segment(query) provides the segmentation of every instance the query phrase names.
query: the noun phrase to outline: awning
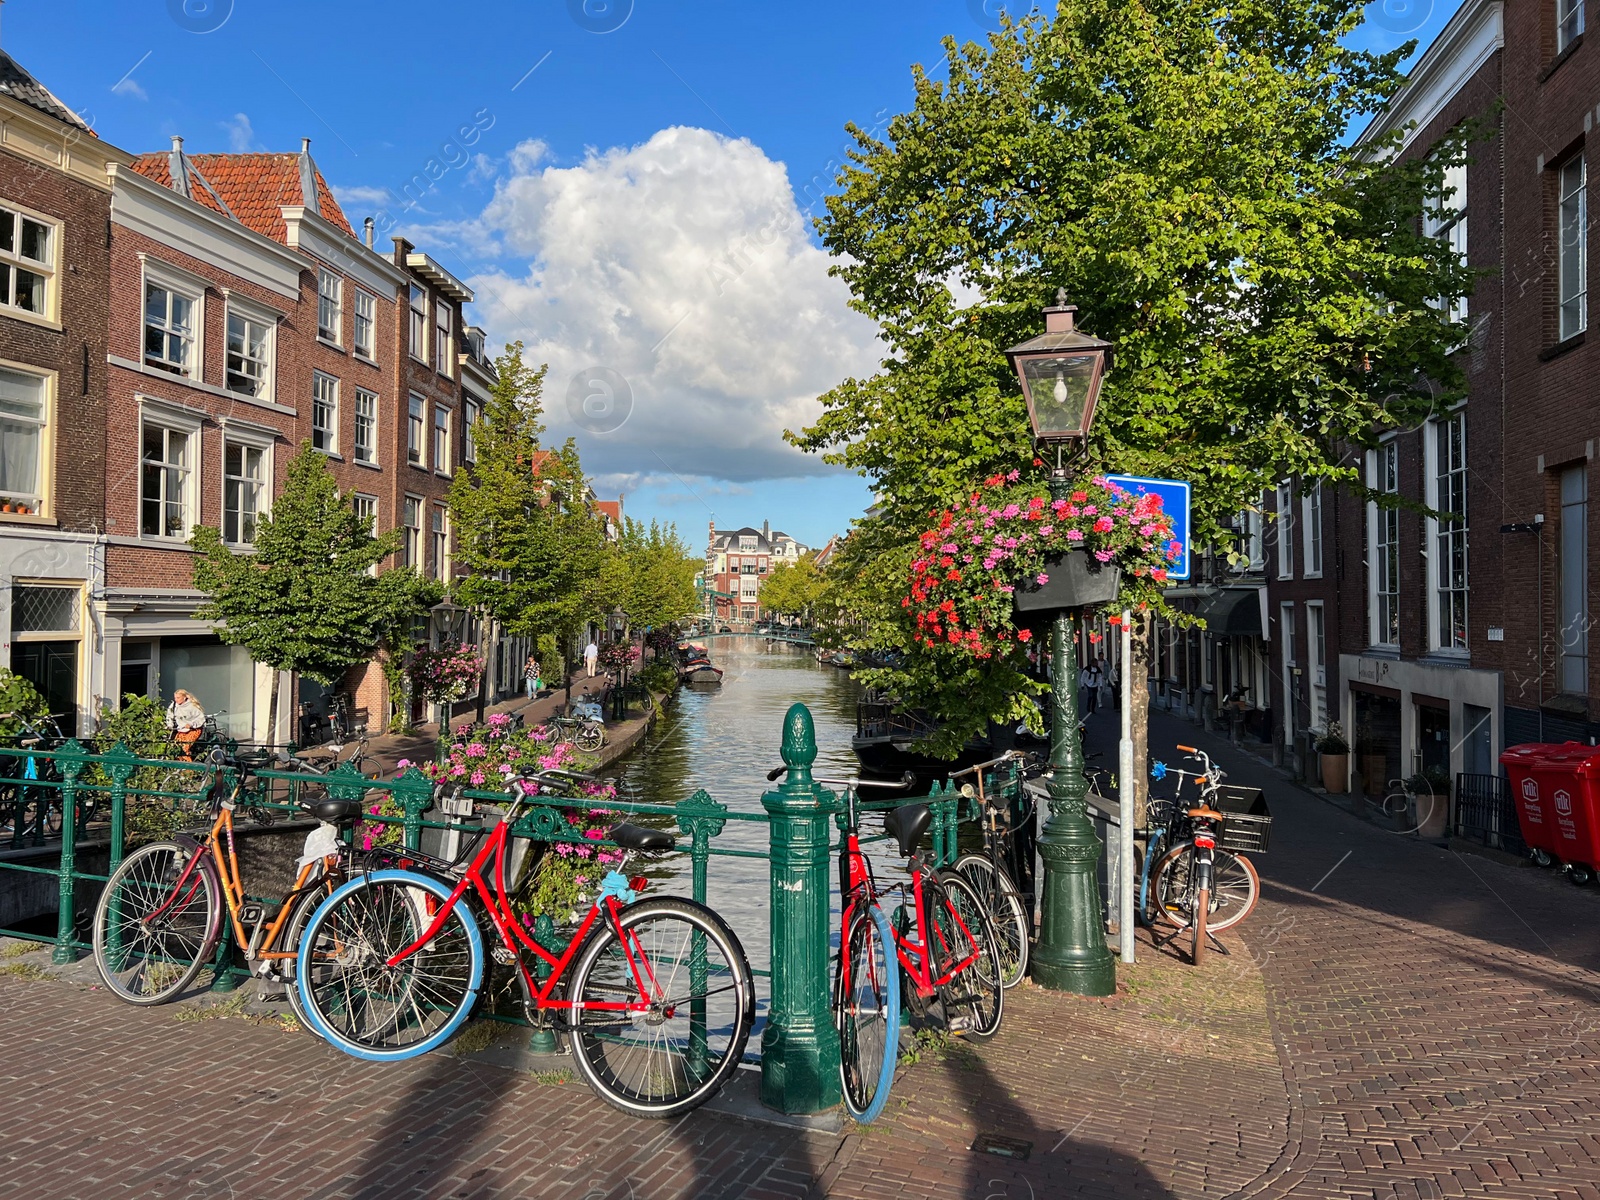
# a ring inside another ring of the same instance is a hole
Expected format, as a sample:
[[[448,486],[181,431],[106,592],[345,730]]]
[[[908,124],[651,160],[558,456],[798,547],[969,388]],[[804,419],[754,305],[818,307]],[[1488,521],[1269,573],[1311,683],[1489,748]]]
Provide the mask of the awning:
[[[1220,637],[1248,636],[1259,637],[1263,636],[1259,587],[1224,588],[1200,602],[1195,613],[1207,622],[1207,632]]]

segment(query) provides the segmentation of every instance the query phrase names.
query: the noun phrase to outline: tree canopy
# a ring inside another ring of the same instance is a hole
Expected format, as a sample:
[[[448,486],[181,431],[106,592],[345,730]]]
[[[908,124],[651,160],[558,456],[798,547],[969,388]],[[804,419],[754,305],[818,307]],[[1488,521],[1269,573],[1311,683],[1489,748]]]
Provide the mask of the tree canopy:
[[[623,609],[633,627],[660,627],[695,612],[699,604],[694,581],[703,564],[703,557],[694,556],[673,525],[654,521],[647,526],[632,518],[625,518],[618,540],[606,548],[600,587],[602,604]]]
[[[820,598],[823,586],[822,573],[816,566],[814,553],[807,553],[792,563],[785,562],[775,566],[761,585],[759,596],[761,606],[766,610],[789,616],[800,616],[809,612]]]

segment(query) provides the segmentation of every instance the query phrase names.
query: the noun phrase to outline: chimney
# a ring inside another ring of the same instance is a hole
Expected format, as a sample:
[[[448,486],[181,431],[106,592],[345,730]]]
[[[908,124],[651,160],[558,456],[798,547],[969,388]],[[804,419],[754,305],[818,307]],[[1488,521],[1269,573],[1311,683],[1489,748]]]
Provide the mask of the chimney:
[[[188,172],[183,146],[183,137],[174,134],[171,138],[171,150],[169,154],[169,172],[171,189],[187,198],[193,199],[189,183]]]
[[[309,154],[310,152],[311,139],[308,137],[303,137],[302,140],[301,154]]]
[[[304,207],[321,216],[320,204],[315,176],[315,169],[310,154],[311,139],[305,136],[302,140],[302,146],[299,159],[299,171],[302,195],[301,203]]]
[[[770,543],[770,523],[768,520],[764,520],[762,528],[762,538]]]
[[[367,248],[372,249],[374,246],[375,232],[375,225],[374,218],[369,216],[364,221],[364,241]]]

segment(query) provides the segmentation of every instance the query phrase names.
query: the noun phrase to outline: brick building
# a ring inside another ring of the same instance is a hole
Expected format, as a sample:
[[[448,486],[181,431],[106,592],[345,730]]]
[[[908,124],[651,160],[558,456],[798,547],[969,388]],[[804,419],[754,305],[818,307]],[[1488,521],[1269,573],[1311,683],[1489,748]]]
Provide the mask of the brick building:
[[[103,685],[97,668],[98,634],[90,602],[102,585],[104,568],[107,302],[110,259],[106,233],[111,199],[108,171],[126,167],[131,157],[96,137],[84,122],[12,59],[0,51],[0,661],[30,680],[45,696],[66,732],[78,731]]]
[[[783,532],[772,530],[768,521],[760,529],[746,527],[734,530],[718,530],[710,524],[704,578],[715,602],[715,620],[752,622],[763,618],[758,597],[762,580],[778,565],[795,562],[808,551],[807,547]]]

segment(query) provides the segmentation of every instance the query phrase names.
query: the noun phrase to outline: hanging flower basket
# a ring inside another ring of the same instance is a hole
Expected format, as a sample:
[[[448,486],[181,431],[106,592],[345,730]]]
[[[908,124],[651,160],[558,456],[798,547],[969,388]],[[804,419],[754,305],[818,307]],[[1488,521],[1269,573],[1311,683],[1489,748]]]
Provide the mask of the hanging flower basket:
[[[1114,601],[1120,591],[1121,569],[1113,564],[1101,564],[1085,551],[1075,551],[1043,561],[1041,573],[1047,580],[1041,585],[1035,577],[1018,586],[1013,595],[1016,625],[1037,630],[1051,620],[1056,612],[1063,609],[1104,606]]]

